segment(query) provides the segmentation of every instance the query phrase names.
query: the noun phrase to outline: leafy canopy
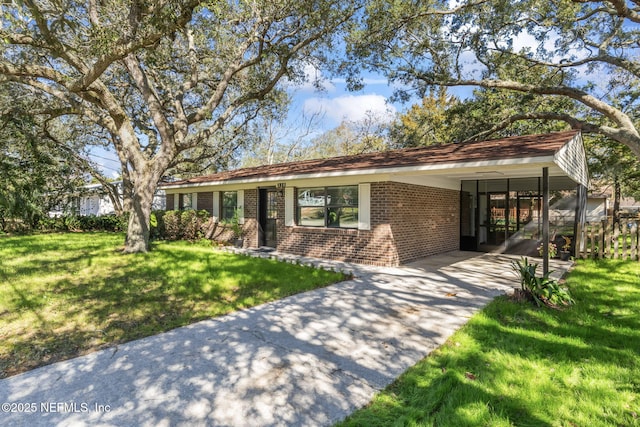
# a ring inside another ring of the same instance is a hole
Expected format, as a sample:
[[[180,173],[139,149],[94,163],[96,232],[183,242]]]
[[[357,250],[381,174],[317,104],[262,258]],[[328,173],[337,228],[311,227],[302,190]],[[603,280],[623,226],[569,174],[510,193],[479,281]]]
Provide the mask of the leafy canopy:
[[[395,95],[400,99],[408,99],[413,93],[423,97],[430,88],[441,86],[474,86],[497,91],[522,94],[531,98],[528,111],[517,111],[503,119],[504,125],[523,120],[562,121],[587,133],[597,133],[628,147],[640,159],[640,137],[638,123],[640,60],[640,47],[637,42],[640,37],[640,5],[635,1],[620,1],[524,0],[515,2],[507,0],[465,0],[453,6],[444,1],[391,2],[375,0],[369,3],[367,16],[349,40],[349,56],[351,61],[363,61],[368,69],[384,72],[400,88]],[[344,64],[351,74],[352,87],[357,87],[361,83],[358,66]],[[562,108],[553,108],[557,98],[569,104]]]

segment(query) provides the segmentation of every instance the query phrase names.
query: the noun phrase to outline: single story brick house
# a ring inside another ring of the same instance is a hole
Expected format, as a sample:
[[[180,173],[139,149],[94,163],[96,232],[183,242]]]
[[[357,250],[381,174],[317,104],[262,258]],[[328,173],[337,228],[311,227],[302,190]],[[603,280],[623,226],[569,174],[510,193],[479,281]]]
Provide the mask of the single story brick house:
[[[167,209],[204,209],[224,223],[238,213],[238,222],[244,226],[244,247],[270,247],[282,252],[384,266],[394,266],[427,256],[454,250],[483,250],[504,244],[513,235],[524,232],[533,223],[539,224],[529,238],[537,238],[545,212],[549,225],[549,192],[568,190],[586,194],[588,183],[587,163],[580,131],[566,131],[541,135],[520,136],[480,142],[459,143],[271,165],[236,170],[161,184],[167,196]],[[580,207],[576,207],[576,218],[580,217]]]

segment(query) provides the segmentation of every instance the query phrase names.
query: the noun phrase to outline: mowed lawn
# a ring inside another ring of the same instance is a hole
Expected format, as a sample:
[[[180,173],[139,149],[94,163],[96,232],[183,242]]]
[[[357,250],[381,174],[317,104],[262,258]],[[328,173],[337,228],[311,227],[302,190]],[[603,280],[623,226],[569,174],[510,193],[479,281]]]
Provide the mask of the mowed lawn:
[[[215,251],[209,246],[184,242],[155,242],[151,252],[145,254],[125,255],[117,251],[124,243],[124,235],[105,233],[67,233],[9,237],[0,235],[0,378],[5,377],[46,364],[83,354],[111,345],[159,333],[200,320],[221,315],[343,280],[342,274],[268,260],[245,257]]]
[[[566,281],[577,303],[573,308],[562,311],[538,308],[527,302],[513,302],[504,297],[498,298],[477,314],[441,347],[408,371],[375,398],[369,406],[353,414],[341,426],[588,426],[640,426],[640,262],[580,261]]]

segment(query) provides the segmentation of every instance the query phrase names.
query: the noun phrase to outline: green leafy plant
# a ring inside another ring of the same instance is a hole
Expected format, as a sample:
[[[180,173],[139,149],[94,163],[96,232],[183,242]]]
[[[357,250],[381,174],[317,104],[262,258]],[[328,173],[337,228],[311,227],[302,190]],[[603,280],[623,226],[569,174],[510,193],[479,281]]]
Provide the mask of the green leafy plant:
[[[568,289],[561,287],[557,280],[549,277],[551,272],[547,272],[542,276],[537,276],[536,271],[539,263],[530,263],[525,256],[519,260],[512,261],[512,267],[519,277],[521,285],[521,293],[529,297],[539,306],[546,305],[552,307],[567,306],[575,303]]]
[[[156,228],[152,227],[153,237],[158,239],[175,240],[187,240],[194,243],[204,237],[204,228],[209,217],[208,211],[204,210],[197,211],[193,210],[188,210],[182,211],[174,210],[164,212],[164,214],[156,216],[157,220]]]
[[[555,258],[557,254],[557,247],[555,243],[551,242],[549,242],[549,247],[548,249],[550,258]],[[541,243],[537,248],[538,252],[540,256],[543,256],[543,244]]]
[[[516,272],[519,276],[521,284],[521,290],[526,291],[532,288],[533,283],[535,278],[535,274],[539,263],[529,263],[528,258],[524,257],[519,260],[512,261],[512,267]]]
[[[242,239],[244,234],[244,231],[242,225],[239,220],[240,217],[242,213],[240,208],[238,208],[234,210],[234,214],[230,222],[230,225],[233,231],[234,235],[237,239]]]
[[[167,211],[163,217],[163,221],[165,233],[164,238],[171,241],[178,240],[182,237],[180,222],[180,211],[173,210],[171,211]]]

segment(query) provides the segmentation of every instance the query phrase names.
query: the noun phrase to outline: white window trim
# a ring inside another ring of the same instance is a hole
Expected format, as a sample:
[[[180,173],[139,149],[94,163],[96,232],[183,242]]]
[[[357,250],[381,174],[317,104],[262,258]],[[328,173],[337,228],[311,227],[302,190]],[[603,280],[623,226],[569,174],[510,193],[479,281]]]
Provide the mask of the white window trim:
[[[218,222],[221,216],[221,206],[220,201],[221,193],[218,191],[214,191],[213,194],[213,201],[212,205],[214,221]]]
[[[371,219],[370,221],[371,211],[370,207],[371,201],[371,185],[368,183],[358,184],[358,199],[359,203],[358,216],[358,230],[371,230]]]
[[[285,226],[290,227],[295,226],[295,189],[292,187],[286,187],[285,190]]]
[[[244,190],[237,190],[237,200],[238,218],[238,222],[239,224],[243,224],[245,223],[244,210]]]

